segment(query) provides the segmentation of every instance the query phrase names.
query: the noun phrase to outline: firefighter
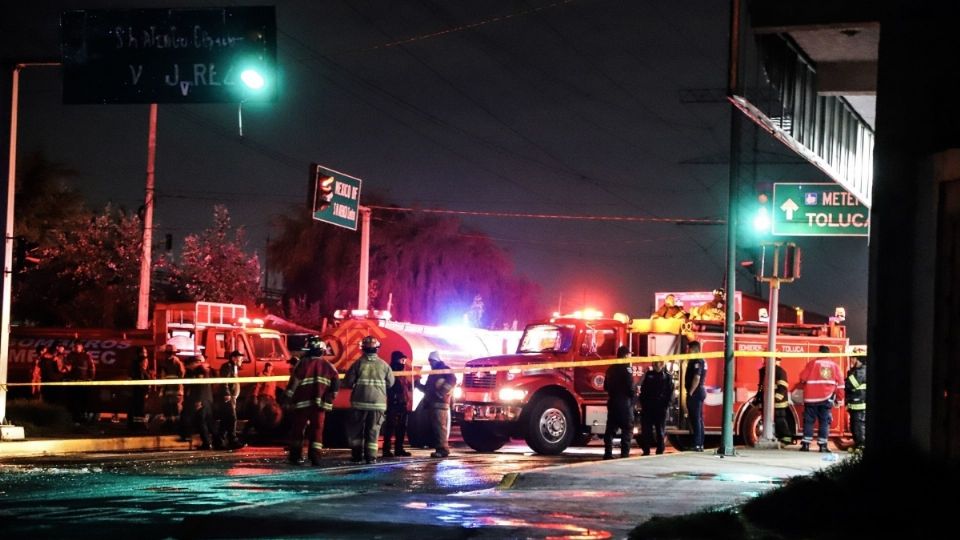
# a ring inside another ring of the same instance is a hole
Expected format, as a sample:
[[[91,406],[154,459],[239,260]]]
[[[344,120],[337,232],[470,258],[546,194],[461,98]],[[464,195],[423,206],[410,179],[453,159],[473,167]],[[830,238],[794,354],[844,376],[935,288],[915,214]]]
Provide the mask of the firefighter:
[[[789,385],[786,372],[782,367],[780,358],[776,358],[775,363],[774,421],[775,435],[782,443],[788,445],[793,443],[793,434],[790,429],[787,420],[787,414],[789,406]],[[763,408],[764,386],[767,380],[766,375],[766,361],[759,368],[758,390],[752,405]]]
[[[217,419],[219,423],[218,432],[215,441],[215,446],[223,447],[231,450],[243,448],[247,445],[241,442],[237,436],[237,402],[240,392],[240,383],[228,383],[221,385],[219,393],[219,403],[217,407]],[[239,378],[239,370],[243,362],[244,354],[234,349],[228,356],[228,361],[223,364],[219,371],[219,378]]]
[[[801,373],[799,382],[797,386],[803,389],[804,406],[804,423],[803,436],[800,451],[808,452],[813,436],[813,429],[814,423],[818,423],[818,441],[819,451],[823,453],[830,453],[828,446],[828,438],[830,426],[832,419],[832,407],[842,404],[844,396],[843,378],[839,366],[831,358],[816,358],[809,361]],[[831,349],[827,345],[822,345],[818,348],[820,353],[829,353]]]
[[[165,384],[162,391],[162,413],[164,417],[164,425],[168,428],[172,427],[181,413],[184,399],[184,390],[182,384]],[[157,376],[161,379],[182,379],[185,375],[185,367],[182,361],[177,357],[177,349],[171,344],[167,344],[163,350],[164,357],[159,363]]]
[[[428,361],[431,367],[431,372],[428,376],[426,383],[415,382],[416,387],[424,393],[424,402],[430,416],[432,434],[435,442],[435,451],[429,455],[434,458],[444,458],[449,456],[448,442],[450,427],[450,407],[452,399],[452,392],[456,382],[455,376],[449,373],[443,374],[433,373],[433,371],[450,369],[442,360],[436,350],[428,354]]]
[[[62,355],[52,353],[48,350],[41,356],[40,361],[41,382],[45,383],[58,382],[62,382],[64,375],[64,369],[62,365]],[[41,397],[44,402],[54,405],[61,405],[63,400],[63,392],[62,387],[56,386],[46,386],[41,388]],[[58,343],[55,348],[58,352],[63,350],[63,345]]]
[[[323,447],[323,434],[325,414],[333,409],[333,403],[340,387],[339,374],[334,366],[323,357],[326,347],[320,337],[314,335],[307,338],[303,351],[306,353],[291,374],[286,387],[284,401],[292,419],[288,452],[288,459],[291,464],[299,464],[301,460],[304,432],[309,424],[308,437],[309,445],[307,454],[309,462],[315,466],[320,464],[320,454]]]
[[[656,319],[660,318],[669,319],[683,319],[687,317],[687,313],[681,307],[676,304],[676,297],[672,294],[668,294],[665,298],[664,302],[655,313],[651,315],[651,319]]]
[[[607,418],[604,436],[605,450],[603,460],[613,459],[613,437],[619,429],[620,435],[621,458],[629,456],[630,450],[630,442],[633,432],[633,406],[634,388],[632,371],[629,364],[619,363],[608,366],[605,373],[603,386],[608,395],[607,406]],[[627,358],[630,354],[629,347],[622,346],[617,349],[617,359]]]
[[[862,449],[865,444],[866,399],[867,383],[866,357],[850,357],[851,365],[846,375],[845,384],[845,391],[847,402],[847,409],[850,420],[850,425],[854,441],[854,449]]]
[[[361,342],[362,356],[349,367],[344,382],[345,386],[352,388],[351,396],[350,431],[351,461],[357,463],[364,460],[368,463],[376,462],[378,450],[378,436],[387,406],[387,389],[394,384],[395,378],[392,370],[377,354],[381,344],[375,336],[366,336]]]
[[[720,288],[712,292],[713,296],[712,300],[693,309],[691,315],[693,319],[707,321],[725,321],[725,293],[724,289]]]
[[[688,360],[685,371],[684,386],[687,394],[686,401],[688,416],[688,420],[692,437],[693,451],[698,452],[703,452],[704,438],[703,407],[706,396],[704,384],[706,379],[707,365],[701,357]],[[688,353],[693,354],[700,353],[701,349],[700,342],[693,341],[688,344]]]
[[[408,457],[412,455],[404,449],[404,441],[409,411],[412,403],[412,376],[395,376],[395,383],[387,390],[388,398],[386,417],[383,429],[383,457]],[[407,356],[402,351],[394,351],[391,355],[391,369],[395,372],[401,372],[406,371]],[[395,434],[394,450],[391,452],[391,440]]]
[[[673,382],[669,373],[663,369],[663,361],[654,361],[651,369],[645,372],[640,388],[641,416],[641,446],[643,455],[650,455],[650,445],[655,441],[657,455],[663,454],[665,450],[665,428],[666,414],[673,396]]]

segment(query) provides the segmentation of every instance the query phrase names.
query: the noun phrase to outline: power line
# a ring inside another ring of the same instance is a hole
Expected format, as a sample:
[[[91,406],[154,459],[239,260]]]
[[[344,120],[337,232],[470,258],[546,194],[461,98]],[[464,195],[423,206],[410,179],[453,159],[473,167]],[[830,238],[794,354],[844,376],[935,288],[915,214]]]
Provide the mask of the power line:
[[[720,225],[725,224],[727,220],[707,218],[673,218],[634,216],[571,215],[567,214],[553,214],[510,212],[476,211],[417,208],[381,206],[370,205],[369,208],[385,211],[456,215],[491,217],[503,217],[533,219],[543,219],[593,221],[618,222],[663,223],[685,225]]]

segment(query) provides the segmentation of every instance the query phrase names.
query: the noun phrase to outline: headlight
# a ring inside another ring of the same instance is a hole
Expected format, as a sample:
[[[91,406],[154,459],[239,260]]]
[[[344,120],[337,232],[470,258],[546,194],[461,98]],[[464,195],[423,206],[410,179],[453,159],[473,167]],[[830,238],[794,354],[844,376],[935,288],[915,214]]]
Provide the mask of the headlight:
[[[522,400],[525,396],[527,392],[525,390],[521,390],[512,388],[504,388],[499,391],[498,396],[501,401],[517,401]]]
[[[463,395],[463,390],[461,386],[455,386],[453,390],[453,397],[456,401],[457,400],[461,399]]]

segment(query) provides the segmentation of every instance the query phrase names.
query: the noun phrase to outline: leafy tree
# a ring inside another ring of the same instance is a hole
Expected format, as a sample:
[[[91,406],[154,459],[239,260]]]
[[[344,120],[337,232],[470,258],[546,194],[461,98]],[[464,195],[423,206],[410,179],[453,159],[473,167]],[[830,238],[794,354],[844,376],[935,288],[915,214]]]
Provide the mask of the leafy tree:
[[[506,254],[487,237],[464,229],[458,219],[413,216],[386,212],[375,216],[371,237],[371,282],[376,282],[377,297],[371,300],[371,308],[387,308],[387,299],[392,297],[391,311],[396,319],[431,324],[461,322],[479,294],[485,304],[480,327],[499,328],[516,320],[522,323],[536,312],[536,288],[529,281],[513,275],[513,267]],[[288,294],[305,297],[308,302],[318,302],[328,314],[335,309],[356,306],[359,257],[359,234],[340,228],[314,223],[306,212],[297,212],[279,219],[281,234],[269,247],[271,267],[282,273]]]
[[[43,242],[37,252],[40,261],[36,267],[23,275],[18,290],[18,311],[21,317],[45,324],[76,326],[128,326],[135,322],[140,267],[142,223],[139,217],[108,204],[99,214],[87,213],[75,216],[44,232]]]
[[[248,255],[245,250],[245,236],[242,228],[233,229],[227,208],[218,204],[214,209],[214,222],[212,227],[199,234],[192,234],[185,237],[182,253],[178,265],[166,258],[161,259],[160,265],[169,275],[175,289],[187,299],[246,304],[253,304],[259,291],[260,265],[257,255]]]

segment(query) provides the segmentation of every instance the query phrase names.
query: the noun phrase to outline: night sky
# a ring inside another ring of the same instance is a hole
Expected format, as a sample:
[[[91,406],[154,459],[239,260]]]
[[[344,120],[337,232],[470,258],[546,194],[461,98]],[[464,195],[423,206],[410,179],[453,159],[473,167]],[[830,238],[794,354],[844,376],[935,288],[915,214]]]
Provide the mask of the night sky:
[[[238,137],[236,104],[160,105],[159,112],[156,235],[172,233],[175,242],[210,225],[213,204],[226,203],[236,223],[248,229],[250,248],[262,254],[275,215],[302,210],[309,162],[317,162],[364,179],[363,191],[394,205],[476,211],[717,219],[726,218],[730,107],[723,102],[689,103],[683,91],[725,87],[728,2],[714,0],[668,1],[578,0],[487,1],[393,0],[278,1],[276,5],[281,86],[277,103],[244,106],[244,138]],[[466,225],[487,234],[512,255],[517,271],[542,286],[544,311],[589,306],[641,316],[650,314],[655,290],[709,290],[723,284],[725,263],[725,226],[484,218],[465,218]],[[143,203],[148,107],[144,105],[62,105],[60,72],[58,68],[31,68],[22,73],[19,156],[37,151],[80,172],[77,187],[95,205],[112,201],[133,210]],[[838,304],[846,307],[852,343],[866,341],[867,238],[796,239],[805,250],[802,280],[782,288],[781,301],[829,315]],[[263,5],[257,2],[20,2],[7,4],[0,25],[0,58],[7,60],[59,59],[59,13],[63,9]],[[759,140],[760,162],[749,170],[760,182],[825,180],[812,166],[800,164],[777,142]],[[3,122],[8,123],[9,74],[3,74]],[[740,273],[738,289],[754,292],[750,274]]]

